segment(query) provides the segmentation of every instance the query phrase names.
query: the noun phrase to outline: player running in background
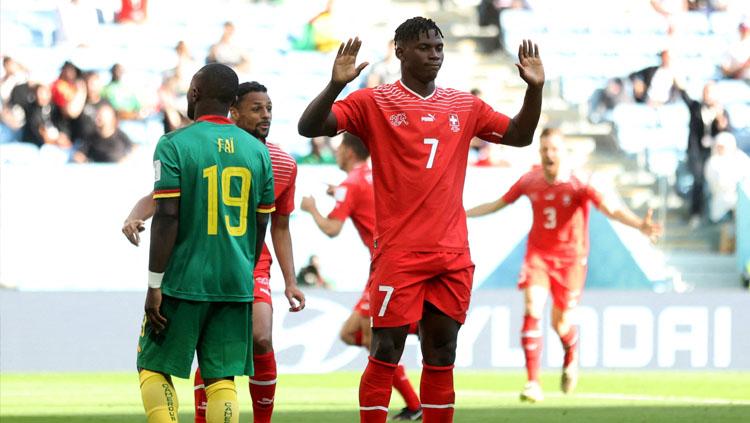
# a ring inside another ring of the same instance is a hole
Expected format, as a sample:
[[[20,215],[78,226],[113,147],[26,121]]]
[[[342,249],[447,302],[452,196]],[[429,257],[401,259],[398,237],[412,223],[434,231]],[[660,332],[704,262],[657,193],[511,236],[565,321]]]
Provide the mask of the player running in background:
[[[285,283],[285,295],[289,301],[290,311],[297,312],[305,307],[305,297],[296,284],[291,237],[289,229],[289,217],[294,209],[294,196],[297,165],[293,158],[274,144],[267,142],[272,118],[272,104],[266,88],[257,82],[246,82],[239,85],[237,101],[230,109],[230,116],[237,125],[266,144],[273,167],[276,209],[271,216],[271,237]],[[253,361],[255,373],[251,379],[249,387],[253,404],[253,418],[256,423],[270,422],[274,405],[277,369],[272,342],[272,307],[269,281],[272,258],[268,249],[264,244],[258,264],[254,270],[253,333]],[[153,213],[154,202],[149,194],[138,202],[124,223],[123,232],[134,245],[139,243],[138,232],[143,229],[143,224]],[[205,422],[206,393],[200,371],[196,371],[195,390],[196,423]]]
[[[145,316],[138,347],[137,363],[144,407],[149,423],[177,421],[178,401],[169,374],[188,379],[196,351],[205,378],[207,397],[206,421],[211,422],[239,422],[239,410],[234,375],[253,375],[251,331],[253,288],[250,282],[262,248],[269,214],[274,210],[273,174],[268,150],[253,137],[233,124],[226,116],[236,97],[238,85],[237,74],[225,65],[211,64],[203,67],[193,78],[188,94],[188,116],[196,121],[190,126],[164,135],[157,144],[154,155],[155,180],[153,197],[156,205],[151,232],[148,290],[145,303]]]
[[[538,379],[542,349],[542,333],[539,323],[548,294],[552,293],[553,305],[551,314],[552,326],[560,338],[565,352],[561,383],[562,392],[569,393],[576,387],[578,376],[578,332],[576,326],[571,325],[571,315],[579,301],[586,277],[586,263],[589,247],[588,224],[589,202],[595,205],[605,216],[639,230],[654,241],[659,237],[662,231],[661,226],[653,222],[651,209],[642,220],[625,207],[615,207],[606,203],[599,192],[573,175],[565,163],[563,134],[557,129],[545,128],[541,134],[540,143],[541,166],[536,166],[523,176],[499,199],[467,210],[467,217],[482,216],[500,210],[525,195],[530,199],[533,213],[533,222],[528,238],[527,250],[518,286],[525,291],[525,313],[521,336],[525,356],[528,381],[520,396],[523,401],[535,402],[543,400],[543,393]]]
[[[311,214],[319,229],[330,237],[336,237],[340,232],[346,219],[350,217],[363,242],[370,252],[371,260],[373,253],[373,232],[375,228],[375,209],[372,173],[367,161],[370,154],[361,139],[349,133],[344,133],[343,139],[336,152],[337,165],[347,173],[347,178],[337,187],[329,187],[328,194],[334,196],[336,205],[326,218],[319,212],[312,196],[302,198],[301,209]],[[369,287],[365,287],[362,296],[341,328],[341,340],[348,345],[364,346],[369,352],[371,340]],[[417,420],[421,418],[422,412],[419,399],[407,376],[404,365],[397,365],[393,379],[393,387],[403,396],[406,405],[392,420]]]
[[[310,137],[348,131],[362,138],[372,155],[376,213],[375,253],[371,267],[370,294],[373,335],[369,360],[360,382],[360,419],[364,422],[382,422],[386,420],[394,372],[402,355],[409,325],[418,321],[423,359],[420,392],[425,423],[453,421],[455,396],[453,370],[458,332],[465,319],[469,304],[474,267],[470,257],[462,198],[470,141],[475,136],[488,141],[517,146],[530,145],[540,115],[544,73],[537,46],[526,40],[518,49],[520,76],[528,85],[521,111],[512,119],[495,111],[480,99],[464,92],[436,87],[435,80],[443,61],[443,34],[433,20],[417,17],[403,22],[395,31],[395,53],[401,64],[401,81],[355,91],[345,99],[334,102],[347,83],[357,78],[367,63],[355,64],[361,43],[358,37],[341,45],[334,63],[331,81],[306,109],[297,125],[301,135]]]

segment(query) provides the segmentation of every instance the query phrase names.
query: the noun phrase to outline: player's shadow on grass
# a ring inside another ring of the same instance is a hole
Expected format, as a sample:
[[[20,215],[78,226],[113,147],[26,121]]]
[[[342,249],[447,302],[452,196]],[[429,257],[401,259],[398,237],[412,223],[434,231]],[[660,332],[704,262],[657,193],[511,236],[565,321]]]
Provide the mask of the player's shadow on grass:
[[[593,400],[590,405],[571,403],[570,407],[546,406],[542,404],[528,405],[499,406],[494,408],[459,408],[456,412],[455,423],[546,422],[672,422],[676,423],[695,422],[736,422],[745,421],[750,414],[750,405],[708,405],[704,404],[690,405],[659,405],[652,402],[635,404],[627,406],[598,406]],[[75,415],[53,416],[2,416],[2,423],[91,423],[95,422],[108,423],[145,422],[145,416],[134,414],[120,415]],[[278,411],[274,413],[273,423],[355,423],[359,420],[357,411],[340,411]],[[180,413],[180,422],[189,423],[193,421],[193,413]],[[240,421],[244,423],[252,421],[250,413],[242,413]]]

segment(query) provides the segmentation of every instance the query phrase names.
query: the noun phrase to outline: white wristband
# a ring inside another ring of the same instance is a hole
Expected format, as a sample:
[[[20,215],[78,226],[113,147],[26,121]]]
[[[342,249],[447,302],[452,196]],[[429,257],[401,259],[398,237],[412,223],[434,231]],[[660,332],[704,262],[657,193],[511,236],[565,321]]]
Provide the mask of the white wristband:
[[[157,273],[149,271],[148,274],[148,287],[151,288],[157,289],[161,288],[162,281],[164,274],[165,273]]]

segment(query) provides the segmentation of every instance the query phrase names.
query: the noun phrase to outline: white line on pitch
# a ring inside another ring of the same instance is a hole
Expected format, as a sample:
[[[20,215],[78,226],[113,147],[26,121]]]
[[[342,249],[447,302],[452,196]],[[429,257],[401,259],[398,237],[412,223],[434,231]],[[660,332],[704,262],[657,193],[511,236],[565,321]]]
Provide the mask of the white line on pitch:
[[[569,397],[574,398],[611,400],[622,401],[666,402],[708,405],[750,405],[750,401],[735,399],[709,398],[686,397],[674,396],[657,396],[624,394],[614,393],[577,393],[570,396],[555,392],[544,395],[549,398],[565,398]],[[458,390],[458,396],[481,397],[512,398],[518,398],[519,392],[500,392],[485,390]]]

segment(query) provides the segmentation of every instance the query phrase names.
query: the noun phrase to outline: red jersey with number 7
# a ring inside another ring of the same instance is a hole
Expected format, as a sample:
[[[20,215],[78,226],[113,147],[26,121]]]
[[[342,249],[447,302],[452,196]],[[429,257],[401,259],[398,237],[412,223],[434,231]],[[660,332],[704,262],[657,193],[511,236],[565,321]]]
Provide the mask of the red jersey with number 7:
[[[376,219],[375,251],[463,252],[468,250],[466,218],[462,200],[470,140],[476,136],[489,142],[500,143],[511,120],[471,94],[452,89],[437,88],[430,96],[422,97],[398,82],[373,88],[357,90],[344,99],[334,103],[332,110],[336,117],[339,131],[347,131],[358,136],[365,142],[371,153],[375,195]]]
[[[588,255],[589,246],[588,227],[589,201],[599,208],[602,202],[602,195],[591,186],[581,181],[574,174],[549,184],[545,178],[541,166],[535,166],[518,180],[501,199],[509,205],[525,194],[531,202],[533,213],[533,222],[528,238],[528,248],[558,257],[564,258]]]

